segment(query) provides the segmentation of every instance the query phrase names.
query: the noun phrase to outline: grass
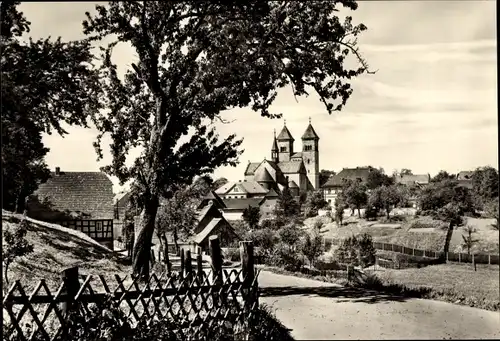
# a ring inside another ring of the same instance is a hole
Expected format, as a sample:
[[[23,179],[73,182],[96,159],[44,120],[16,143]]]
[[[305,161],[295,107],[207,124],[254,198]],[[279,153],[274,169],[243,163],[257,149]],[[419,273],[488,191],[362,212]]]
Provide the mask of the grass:
[[[34,252],[15,261],[9,268],[9,275],[10,285],[18,279],[28,294],[36,286],[41,279],[45,279],[50,290],[54,293],[60,284],[62,271],[68,267],[78,266],[81,275],[103,275],[110,283],[114,283],[114,273],[123,277],[130,273],[130,268],[125,262],[123,258],[91,239],[83,233],[56,225],[30,219],[26,238],[34,247]],[[7,229],[18,224],[22,218],[22,215],[14,214],[2,214],[2,229]]]
[[[473,227],[478,231],[472,235],[474,239],[479,241],[472,247],[472,252],[499,254],[499,231],[492,228],[491,225],[495,219],[473,218],[467,217],[464,227],[468,225]],[[450,252],[467,252],[467,250],[462,247],[463,241],[462,235],[467,235],[463,228],[455,229],[450,243]]]
[[[421,288],[430,289],[428,293],[421,298],[428,298],[442,300],[454,303],[458,303],[490,310],[500,310],[500,288],[498,279],[500,268],[494,265],[478,265],[476,272],[470,264],[440,264],[417,269],[414,268],[401,270],[395,270],[387,269],[375,272],[386,286],[397,284],[409,289],[417,289]]]

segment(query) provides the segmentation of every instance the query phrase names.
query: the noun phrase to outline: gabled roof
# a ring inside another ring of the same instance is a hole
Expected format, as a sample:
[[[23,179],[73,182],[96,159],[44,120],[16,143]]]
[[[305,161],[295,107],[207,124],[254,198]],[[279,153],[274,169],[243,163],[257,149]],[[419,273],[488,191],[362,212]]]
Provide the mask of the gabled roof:
[[[211,233],[219,227],[224,228],[224,227],[231,231],[231,233],[236,234],[233,227],[223,218],[216,218],[212,220],[211,220],[209,224],[199,233],[192,239],[195,243],[199,244],[205,240]]]
[[[291,180],[289,182],[289,188],[299,188],[299,187],[296,183],[295,181]]]
[[[462,171],[457,174],[457,180],[472,180],[472,176],[474,172],[472,171]]]
[[[361,179],[361,181],[366,182],[368,178],[368,174],[371,172],[372,168],[368,167],[357,167],[355,168],[345,168],[337,174],[331,176],[328,180],[322,187],[341,187],[345,180],[352,180]]]
[[[289,140],[294,141],[294,139],[291,134],[287,127],[285,126],[283,126],[283,128],[277,138],[278,141],[287,141]]]
[[[260,168],[256,171],[254,179],[258,182],[274,182],[274,180],[265,167],[261,167],[263,168]]]
[[[250,206],[255,207],[259,207],[264,198],[260,197],[261,198],[250,198],[228,199],[223,199],[224,202],[227,208],[226,210],[244,210]]]
[[[268,191],[257,182],[255,181],[240,181],[238,182],[231,182],[226,184],[220,188],[216,190],[216,194],[225,194],[232,190],[235,186],[238,187],[239,191],[250,194],[264,194]]]
[[[214,201],[218,207],[224,208],[224,204],[222,200],[217,194],[215,191],[210,191],[202,200],[202,201],[199,206],[200,207],[207,201]]]
[[[319,136],[316,133],[314,129],[311,124],[309,124],[304,133],[302,137],[303,141],[305,139],[314,139],[319,140]]]
[[[131,194],[131,192],[129,191],[122,191],[114,195],[114,199],[113,202],[116,206],[121,207],[122,207],[126,206],[130,198]]]
[[[295,173],[300,173],[301,171],[305,171],[305,168],[302,160],[298,161],[289,161],[279,162],[278,165],[282,173],[286,174]]]
[[[279,196],[276,191],[272,188],[271,188],[267,194],[266,193],[265,198],[275,198],[279,197]]]
[[[405,174],[405,175],[396,176],[395,178],[395,182],[398,183],[407,185],[418,184],[428,184],[430,181],[430,176],[429,174],[409,175]]]
[[[210,203],[197,212],[197,219],[199,222],[205,218],[208,214],[210,214],[215,217],[220,217],[221,215],[220,211],[219,210],[216,206],[217,205],[212,204],[212,200]]]
[[[106,174],[101,172],[61,172],[57,175],[51,172],[51,177],[45,183],[41,184],[35,193],[41,202],[46,198],[52,206],[52,209],[60,211],[81,212],[89,216],[90,219],[113,219],[114,215],[113,200],[114,200],[113,189],[113,184]]]
[[[255,171],[259,166],[262,163],[260,162],[254,162],[252,163],[248,163],[247,167],[244,174],[245,176],[248,175],[253,175]]]

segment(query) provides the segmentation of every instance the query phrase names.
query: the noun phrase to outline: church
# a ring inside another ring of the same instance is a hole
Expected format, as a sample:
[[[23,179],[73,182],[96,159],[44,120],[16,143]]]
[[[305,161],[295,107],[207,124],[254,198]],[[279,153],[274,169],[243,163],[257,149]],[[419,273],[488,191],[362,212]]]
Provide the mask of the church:
[[[312,190],[319,189],[319,138],[310,121],[301,138],[302,142],[301,151],[295,151],[294,146],[295,140],[286,125],[286,121],[278,137],[275,130],[272,143],[270,159],[265,158],[259,162],[249,162],[244,173],[244,181],[229,182],[215,191],[223,200],[248,199],[256,199],[277,195],[287,186],[293,196],[298,196]]]

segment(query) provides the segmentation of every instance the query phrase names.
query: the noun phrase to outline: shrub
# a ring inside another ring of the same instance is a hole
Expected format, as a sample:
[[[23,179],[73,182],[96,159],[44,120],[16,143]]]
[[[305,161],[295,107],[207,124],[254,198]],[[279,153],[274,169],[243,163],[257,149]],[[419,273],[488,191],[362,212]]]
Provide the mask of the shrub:
[[[355,236],[353,236],[343,240],[341,244],[337,249],[335,253],[337,258],[340,263],[350,264],[356,266],[366,267],[374,264],[375,260],[375,253],[376,253],[371,236],[365,233]]]
[[[17,259],[33,252],[33,245],[29,243],[26,237],[29,224],[27,220],[23,218],[18,225],[9,225],[7,229],[4,224],[3,233],[2,257],[3,265],[3,277],[7,287],[9,284],[8,274],[9,266]]]
[[[240,261],[240,252],[238,248],[227,248],[225,252],[224,253],[224,258],[227,260],[235,262]]]
[[[377,218],[378,214],[378,209],[372,206],[368,206],[365,210],[364,214],[364,218],[367,220],[373,220]]]
[[[280,241],[291,246],[296,244],[300,239],[303,233],[302,232],[296,225],[292,224],[288,224],[278,230],[278,234]]]
[[[259,227],[261,229],[266,229],[274,231],[279,229],[279,224],[273,219],[264,219],[260,222]]]
[[[291,271],[298,271],[303,265],[303,261],[299,254],[287,245],[283,243],[278,243],[274,248],[270,260],[271,265],[282,267],[286,270]]]
[[[260,304],[258,311],[254,314],[252,316],[249,321],[250,327],[249,333],[252,340],[280,340],[291,341],[295,340],[291,336],[289,330],[278,320],[276,318],[270,308],[270,307],[264,304]]]
[[[408,255],[399,253],[387,253],[383,258],[391,259],[393,264],[397,268],[414,268],[414,267],[418,268],[427,266],[431,265],[435,265],[443,263],[443,261],[439,259],[430,258],[417,256]]]

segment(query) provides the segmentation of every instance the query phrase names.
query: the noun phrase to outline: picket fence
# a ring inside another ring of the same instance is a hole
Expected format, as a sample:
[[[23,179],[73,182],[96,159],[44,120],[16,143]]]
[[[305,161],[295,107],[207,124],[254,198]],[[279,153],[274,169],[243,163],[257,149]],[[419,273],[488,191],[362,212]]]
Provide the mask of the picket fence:
[[[379,242],[373,242],[374,248],[378,250],[389,251],[400,253],[413,256],[432,258],[436,259],[444,256],[446,260],[452,262],[486,264],[491,264],[500,265],[500,255],[496,254],[489,254],[477,253],[469,255],[466,253],[460,253],[448,252],[448,253],[417,249],[395,244]],[[323,243],[326,251],[333,245],[339,245],[342,240],[329,238],[323,238]]]
[[[207,332],[223,325],[232,329],[236,334],[245,332],[246,324],[258,308],[258,275],[253,264],[253,246],[251,242],[240,242],[240,252],[242,261],[240,269],[223,269],[219,240],[215,236],[210,238],[210,248],[212,260],[212,268],[206,272],[202,267],[201,255],[197,257],[197,268],[193,270],[190,252],[186,252],[186,260],[180,272],[165,272],[158,276],[153,273],[147,281],[115,275],[115,281],[106,280],[102,275],[81,277],[78,273],[78,268],[71,268],[64,271],[63,280],[55,294],[50,291],[45,280],[41,280],[31,294],[27,295],[19,280],[14,283],[3,299],[4,319],[4,330],[9,329],[22,340],[42,339],[47,340],[67,340],[68,313],[89,317],[92,309],[110,300],[123,312],[134,328],[140,321],[149,324],[154,321],[169,320],[174,327],[173,331],[183,339],[210,339]],[[127,279],[130,283],[125,286]],[[27,323],[32,327],[26,328]]]

